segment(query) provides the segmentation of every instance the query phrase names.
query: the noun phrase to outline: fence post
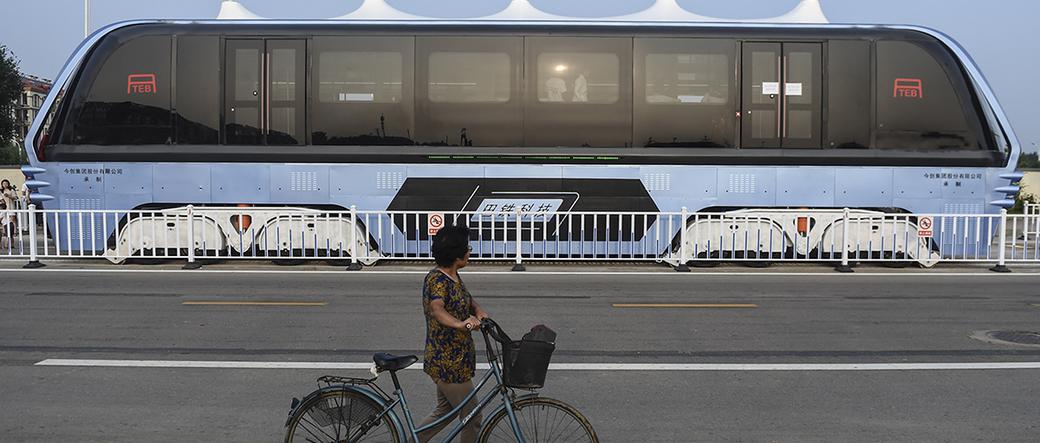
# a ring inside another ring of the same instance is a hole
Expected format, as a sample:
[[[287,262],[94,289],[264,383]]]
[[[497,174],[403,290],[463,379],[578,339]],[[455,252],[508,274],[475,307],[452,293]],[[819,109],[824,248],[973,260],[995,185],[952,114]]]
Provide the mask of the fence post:
[[[35,269],[44,267],[45,265],[39,262],[38,258],[37,243],[36,205],[31,203],[28,207],[29,213],[28,212],[29,220],[28,224],[29,226],[30,261],[22,267],[26,269]]]
[[[679,225],[680,232],[679,261],[674,269],[678,272],[690,272],[691,270],[687,263],[688,262],[687,239],[687,229],[688,209],[684,205],[681,209],[681,219]]]
[[[345,269],[348,271],[358,271],[362,270],[362,266],[358,260],[359,249],[356,236],[357,228],[357,214],[356,205],[351,205],[350,207],[351,225],[349,233],[349,242],[351,249],[351,264]]]
[[[201,264],[196,261],[194,239],[195,241],[194,226],[194,220],[193,213],[194,209],[193,205],[187,205],[187,229],[188,241],[187,248],[188,254],[187,263],[181,268],[185,270],[195,270],[201,268]]]
[[[522,235],[521,210],[518,206],[515,211],[516,223],[516,236],[515,245],[516,249],[515,254],[515,263],[511,271],[525,271],[526,269],[522,262]]]
[[[990,269],[991,271],[1001,273],[1008,273],[1012,271],[1005,265],[1006,253],[1006,239],[1007,217],[1007,211],[1006,207],[1001,209],[999,228],[999,239],[998,264]]]
[[[848,245],[849,221],[850,210],[846,206],[843,210],[843,226],[841,242],[841,257],[842,255],[841,263],[835,267],[835,271],[842,273],[850,273],[854,272],[849,264],[847,243]]]

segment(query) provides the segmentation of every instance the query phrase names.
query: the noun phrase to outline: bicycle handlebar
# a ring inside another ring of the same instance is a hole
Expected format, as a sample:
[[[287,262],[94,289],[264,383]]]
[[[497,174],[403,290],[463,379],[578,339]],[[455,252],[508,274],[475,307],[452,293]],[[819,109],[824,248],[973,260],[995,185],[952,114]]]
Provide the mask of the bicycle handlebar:
[[[481,330],[486,335],[490,335],[492,338],[501,343],[507,343],[511,341],[510,337],[504,331],[494,320],[488,317],[481,321]]]

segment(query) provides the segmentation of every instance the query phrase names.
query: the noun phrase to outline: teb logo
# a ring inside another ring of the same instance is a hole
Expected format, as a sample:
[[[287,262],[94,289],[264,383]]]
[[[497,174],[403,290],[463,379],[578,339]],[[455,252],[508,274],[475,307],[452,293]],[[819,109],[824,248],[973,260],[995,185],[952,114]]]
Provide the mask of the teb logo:
[[[156,74],[130,74],[127,78],[127,94],[157,94],[156,78]]]
[[[904,98],[923,99],[923,83],[921,79],[905,78],[898,78],[894,80],[893,98]]]

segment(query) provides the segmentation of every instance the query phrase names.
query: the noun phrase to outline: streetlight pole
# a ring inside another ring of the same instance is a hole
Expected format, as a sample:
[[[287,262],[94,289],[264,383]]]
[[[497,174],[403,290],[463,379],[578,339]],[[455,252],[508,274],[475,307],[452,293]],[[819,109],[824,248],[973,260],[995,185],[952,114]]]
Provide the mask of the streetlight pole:
[[[89,35],[89,0],[84,0],[84,39]]]

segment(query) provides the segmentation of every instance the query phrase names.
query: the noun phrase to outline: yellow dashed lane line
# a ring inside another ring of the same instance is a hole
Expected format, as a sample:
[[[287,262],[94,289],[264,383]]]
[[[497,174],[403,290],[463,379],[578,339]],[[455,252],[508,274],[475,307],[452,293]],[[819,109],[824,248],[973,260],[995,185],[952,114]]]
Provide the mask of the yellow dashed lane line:
[[[328,302],[300,302],[278,301],[184,301],[181,305],[195,305],[218,306],[280,306],[284,307],[291,306],[326,306]]]
[[[757,304],[612,304],[612,307],[617,308],[695,308],[716,309],[714,308],[725,309],[757,308]]]

